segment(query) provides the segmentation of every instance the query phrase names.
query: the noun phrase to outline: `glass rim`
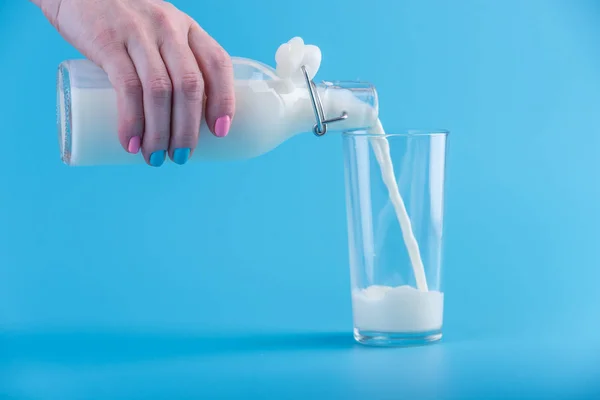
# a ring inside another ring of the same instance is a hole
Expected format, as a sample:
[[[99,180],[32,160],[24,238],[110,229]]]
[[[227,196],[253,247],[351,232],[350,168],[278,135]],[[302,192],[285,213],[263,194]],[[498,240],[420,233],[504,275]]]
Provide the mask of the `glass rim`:
[[[448,136],[450,133],[450,131],[445,129],[407,129],[393,130],[388,133],[383,134],[371,133],[366,129],[357,130],[343,131],[342,136],[359,137],[419,137],[423,136],[427,137],[440,136]]]

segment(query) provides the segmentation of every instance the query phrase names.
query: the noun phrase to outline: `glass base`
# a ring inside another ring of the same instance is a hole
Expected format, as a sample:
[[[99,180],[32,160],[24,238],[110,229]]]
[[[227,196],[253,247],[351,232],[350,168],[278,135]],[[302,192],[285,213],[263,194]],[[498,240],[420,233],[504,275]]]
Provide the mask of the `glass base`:
[[[439,341],[442,337],[442,331],[438,330],[425,332],[408,333],[388,332],[367,331],[354,328],[354,337],[357,342],[364,345],[383,347],[399,347],[420,346],[434,343]]]

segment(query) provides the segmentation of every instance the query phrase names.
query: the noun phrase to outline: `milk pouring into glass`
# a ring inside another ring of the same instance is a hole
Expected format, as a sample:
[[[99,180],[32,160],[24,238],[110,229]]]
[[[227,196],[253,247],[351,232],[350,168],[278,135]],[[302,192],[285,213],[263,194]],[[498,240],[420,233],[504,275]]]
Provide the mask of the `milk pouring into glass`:
[[[384,129],[378,118],[378,101],[375,89],[370,84],[355,82],[326,82],[319,84],[312,82],[321,65],[321,53],[319,47],[304,44],[303,40],[297,37],[281,45],[275,56],[276,68],[245,58],[233,57],[235,85],[236,111],[228,135],[222,139],[211,135],[203,118],[198,144],[189,161],[210,160],[236,160],[257,157],[274,149],[288,139],[300,133],[311,132],[320,135],[329,132],[364,130],[372,134],[383,135]],[[117,133],[118,111],[115,91],[104,71],[89,60],[67,60],[59,65],[57,81],[58,125],[60,150],[63,162],[71,166],[144,164],[143,155],[127,153],[120,144]],[[440,329],[442,323],[443,293],[429,290],[419,248],[411,227],[411,222],[395,178],[387,138],[374,136],[370,142],[401,229],[409,256],[417,287],[403,286],[395,288],[373,285],[352,294],[355,324],[367,330],[408,332]]]

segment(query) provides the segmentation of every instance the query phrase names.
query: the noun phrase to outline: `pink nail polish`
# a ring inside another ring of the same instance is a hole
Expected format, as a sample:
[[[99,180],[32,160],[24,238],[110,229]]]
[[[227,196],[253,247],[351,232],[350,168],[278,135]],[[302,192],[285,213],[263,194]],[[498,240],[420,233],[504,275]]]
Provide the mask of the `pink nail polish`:
[[[139,136],[135,136],[130,139],[128,146],[128,152],[135,154],[139,153],[141,143],[141,139]]]
[[[228,134],[231,124],[231,119],[228,115],[218,118],[215,124],[215,135],[219,137],[224,137]]]

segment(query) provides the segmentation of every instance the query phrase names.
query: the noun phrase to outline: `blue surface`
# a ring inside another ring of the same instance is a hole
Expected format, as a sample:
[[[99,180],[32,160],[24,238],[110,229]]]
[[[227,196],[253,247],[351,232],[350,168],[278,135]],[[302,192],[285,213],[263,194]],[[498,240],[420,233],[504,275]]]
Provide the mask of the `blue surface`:
[[[364,348],[352,343],[341,141],[338,137],[296,137],[265,157],[241,163],[75,169],[60,164],[55,129],[55,71],[60,60],[79,56],[27,1],[3,1],[0,6],[3,95],[0,99],[4,149],[0,188],[0,397],[23,399],[145,398],[209,398],[274,394],[282,398],[472,398],[582,398],[600,396],[600,315],[598,228],[600,220],[600,127],[600,5],[595,0],[461,1],[305,1],[272,7],[268,1],[173,1],[196,19],[231,53],[271,63],[277,46],[297,34],[322,48],[324,56],[320,79],[368,79],[379,88],[382,120],[388,129],[441,127],[451,130],[446,211],[445,336],[443,343],[421,348],[387,350]],[[305,8],[316,14],[312,20],[293,14]]]

